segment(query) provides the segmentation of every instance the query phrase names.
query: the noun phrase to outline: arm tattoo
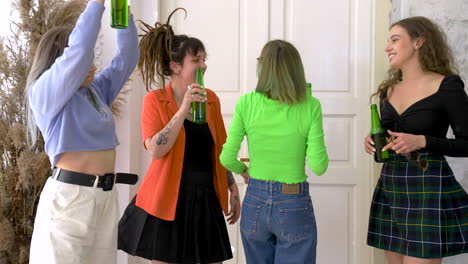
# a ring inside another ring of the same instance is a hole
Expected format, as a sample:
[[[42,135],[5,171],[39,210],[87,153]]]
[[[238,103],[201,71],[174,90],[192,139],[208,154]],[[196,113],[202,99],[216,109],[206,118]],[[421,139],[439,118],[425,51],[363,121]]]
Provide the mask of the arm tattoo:
[[[234,199],[237,201],[239,201],[239,196],[235,195],[237,196],[234,196]]]
[[[229,187],[236,182],[234,181],[236,180],[234,180],[232,172],[227,170],[227,174],[228,184]]]
[[[156,141],[157,146],[158,145],[162,145],[167,143],[168,141],[168,135],[170,132],[170,131],[169,127],[167,127],[162,131],[160,132]]]
[[[168,134],[170,133],[170,129],[173,123],[178,117],[176,116],[174,116],[165,128],[160,132],[156,141],[157,146],[165,144],[168,142]]]

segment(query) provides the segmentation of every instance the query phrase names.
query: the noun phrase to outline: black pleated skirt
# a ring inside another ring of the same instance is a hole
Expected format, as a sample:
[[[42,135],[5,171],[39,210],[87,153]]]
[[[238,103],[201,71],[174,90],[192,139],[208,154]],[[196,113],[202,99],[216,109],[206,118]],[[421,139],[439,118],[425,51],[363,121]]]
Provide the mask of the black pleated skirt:
[[[210,180],[196,180],[206,178],[201,175],[190,175],[195,181],[183,181],[179,194],[176,212],[175,221],[167,221],[154,217],[135,205],[135,197],[126,209],[123,216],[119,222],[118,239],[118,248],[134,256],[139,256],[149,260],[155,260],[172,263],[206,263],[221,262],[233,257],[230,244],[225,220],[213,186]]]

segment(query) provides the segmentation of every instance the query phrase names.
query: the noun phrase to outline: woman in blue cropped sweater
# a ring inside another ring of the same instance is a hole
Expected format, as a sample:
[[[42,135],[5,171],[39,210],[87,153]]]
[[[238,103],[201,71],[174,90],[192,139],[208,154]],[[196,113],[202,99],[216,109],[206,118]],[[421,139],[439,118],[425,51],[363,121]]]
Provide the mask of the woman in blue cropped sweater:
[[[120,182],[130,183],[135,181],[136,175],[114,174],[115,156],[115,148],[118,143],[115,131],[115,124],[110,107],[123,85],[135,68],[139,54],[136,28],[131,18],[128,28],[117,31],[117,51],[112,63],[99,74],[95,76],[96,67],[93,63],[94,49],[101,23],[105,0],[90,1],[74,27],[62,26],[56,27],[46,32],[39,43],[27,83],[25,94],[29,110],[28,127],[33,140],[38,126],[45,140],[45,148],[54,169],[53,175],[48,179],[41,194],[35,222],[30,254],[30,263],[116,263],[118,206],[116,190],[113,185]]]

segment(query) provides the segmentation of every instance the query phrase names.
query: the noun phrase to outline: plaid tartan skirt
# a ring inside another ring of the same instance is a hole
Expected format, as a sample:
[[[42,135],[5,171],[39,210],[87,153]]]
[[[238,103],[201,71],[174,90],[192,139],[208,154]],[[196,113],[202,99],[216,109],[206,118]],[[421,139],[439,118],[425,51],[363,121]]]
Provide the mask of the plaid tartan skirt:
[[[371,206],[367,241],[368,245],[381,249],[419,258],[439,258],[468,252],[468,195],[456,180],[451,169],[443,156],[433,154],[422,151],[416,158],[403,155],[391,154],[391,160],[384,163],[381,174],[374,193]]]

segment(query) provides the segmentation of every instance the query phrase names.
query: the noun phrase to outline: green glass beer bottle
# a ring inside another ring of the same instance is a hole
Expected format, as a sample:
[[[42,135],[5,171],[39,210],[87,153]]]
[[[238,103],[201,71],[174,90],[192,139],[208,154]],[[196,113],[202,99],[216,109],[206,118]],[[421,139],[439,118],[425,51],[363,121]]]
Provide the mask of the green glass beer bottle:
[[[203,124],[207,122],[206,117],[206,101],[204,102],[199,102],[195,101],[193,102],[192,103],[192,112],[191,114],[192,118],[192,122],[199,124]],[[202,87],[203,91],[205,91],[204,86],[203,72],[201,67],[198,67],[196,73],[196,83],[200,85]]]
[[[306,88],[309,96],[310,95],[312,94],[311,88],[312,90],[312,86],[311,83],[306,83]]]
[[[377,162],[381,163],[389,160],[389,152],[388,150],[382,151],[382,149],[387,143],[385,132],[382,127],[381,124],[376,104],[372,104],[371,107],[371,129],[370,134],[371,138],[375,144],[374,147],[376,150],[374,154],[374,160]]]
[[[113,28],[120,29],[127,28],[128,26],[128,0],[111,0],[111,27]]]

